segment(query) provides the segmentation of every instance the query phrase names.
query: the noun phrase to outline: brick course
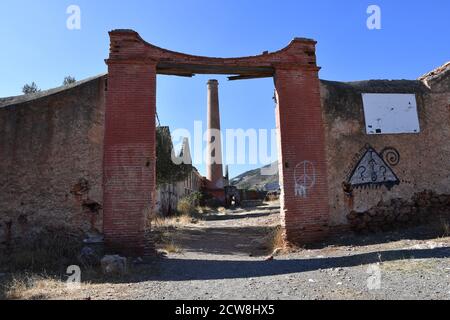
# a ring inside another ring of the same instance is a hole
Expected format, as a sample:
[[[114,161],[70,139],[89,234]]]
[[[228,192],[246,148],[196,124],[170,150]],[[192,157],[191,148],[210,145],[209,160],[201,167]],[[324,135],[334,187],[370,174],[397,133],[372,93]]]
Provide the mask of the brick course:
[[[327,233],[328,217],[329,213],[328,200],[327,171],[326,163],[324,129],[321,110],[318,73],[318,68],[277,68],[275,80],[277,95],[277,123],[279,139],[279,160],[280,177],[282,188],[282,216],[284,223],[286,239],[289,243],[300,244],[312,242],[323,239]],[[307,181],[307,188],[304,194],[299,194],[298,185],[296,187],[296,178],[302,182]],[[306,168],[308,177],[301,178],[300,174],[304,173]],[[300,171],[296,173],[296,168]]]
[[[147,216],[154,206],[156,181],[155,168],[156,157],[155,152],[156,73],[155,64],[145,63],[126,62],[122,61],[118,63],[110,60],[108,64],[109,69],[108,88],[106,99],[105,132],[104,153],[104,222],[103,229],[105,236],[105,243],[110,250],[129,255],[144,255],[145,244],[144,238]]]

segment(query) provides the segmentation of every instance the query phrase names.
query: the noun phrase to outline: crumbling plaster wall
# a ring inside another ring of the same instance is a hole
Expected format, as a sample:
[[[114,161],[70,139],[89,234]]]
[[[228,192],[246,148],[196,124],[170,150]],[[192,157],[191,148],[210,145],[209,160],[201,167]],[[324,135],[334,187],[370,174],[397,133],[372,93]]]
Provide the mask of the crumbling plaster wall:
[[[0,100],[0,244],[35,235],[46,229],[68,228],[74,232],[101,231],[102,222],[101,215],[92,211],[98,211],[102,202],[102,173],[104,118],[104,96],[106,76],[100,76],[70,86],[32,95]]]
[[[424,190],[430,190],[438,194],[450,194],[450,73],[447,69],[446,73],[433,79],[412,81],[403,80],[397,81],[386,81],[382,80],[346,83],[322,81],[321,86],[322,107],[326,130],[330,213],[330,225],[335,226],[348,224],[347,216],[351,211],[364,212],[380,203],[399,198],[409,200],[417,193]],[[421,132],[417,134],[367,135],[361,93],[412,93],[416,95]],[[359,160],[357,153],[366,145],[370,145],[378,152],[387,147],[395,148],[400,156],[400,162],[392,168],[400,180],[400,184],[389,190],[384,186],[378,189],[356,189],[352,191],[353,197],[349,200],[344,191],[343,184]]]

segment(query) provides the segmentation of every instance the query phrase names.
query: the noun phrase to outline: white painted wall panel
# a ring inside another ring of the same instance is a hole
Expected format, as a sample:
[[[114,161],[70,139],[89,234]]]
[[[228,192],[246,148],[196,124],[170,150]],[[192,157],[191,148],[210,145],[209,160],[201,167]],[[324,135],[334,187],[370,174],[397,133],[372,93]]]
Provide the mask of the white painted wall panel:
[[[367,134],[391,134],[414,133],[420,133],[420,128],[417,107],[416,98],[414,94],[362,94]]]

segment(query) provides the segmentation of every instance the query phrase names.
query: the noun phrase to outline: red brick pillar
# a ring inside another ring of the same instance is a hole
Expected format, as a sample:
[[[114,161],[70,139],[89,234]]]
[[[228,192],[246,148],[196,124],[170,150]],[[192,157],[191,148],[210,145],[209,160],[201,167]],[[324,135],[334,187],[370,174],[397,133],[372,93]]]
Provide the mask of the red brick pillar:
[[[155,127],[156,97],[156,64],[137,61],[116,61],[111,59],[107,61],[109,69],[108,82],[108,89],[106,100],[104,155],[104,227],[105,243],[109,251],[132,256],[140,256],[144,255],[147,244],[145,240],[145,229],[147,216],[153,208],[156,182],[155,173],[156,152],[155,143],[156,138]]]
[[[281,205],[287,243],[301,244],[322,240],[327,234],[327,227],[329,216],[329,204],[328,197],[324,126],[322,118],[318,72],[319,68],[315,66],[292,65],[276,67],[275,83],[277,92],[277,124],[279,135],[279,151],[280,183],[282,187]]]

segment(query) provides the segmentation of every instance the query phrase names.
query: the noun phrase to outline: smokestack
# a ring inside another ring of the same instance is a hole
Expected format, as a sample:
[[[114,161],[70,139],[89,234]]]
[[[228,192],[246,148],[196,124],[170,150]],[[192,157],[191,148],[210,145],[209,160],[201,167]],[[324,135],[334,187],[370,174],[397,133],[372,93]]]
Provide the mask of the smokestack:
[[[224,185],[226,187],[230,186],[229,185],[229,180],[230,182],[229,175],[229,166],[227,165],[226,164],[225,169]]]
[[[207,114],[208,122],[208,140],[207,153],[209,158],[207,162],[207,179],[209,180],[211,189],[224,189],[221,141],[220,128],[221,130],[220,121],[219,100],[218,89],[218,80],[209,80],[207,85],[208,89],[208,110]]]

